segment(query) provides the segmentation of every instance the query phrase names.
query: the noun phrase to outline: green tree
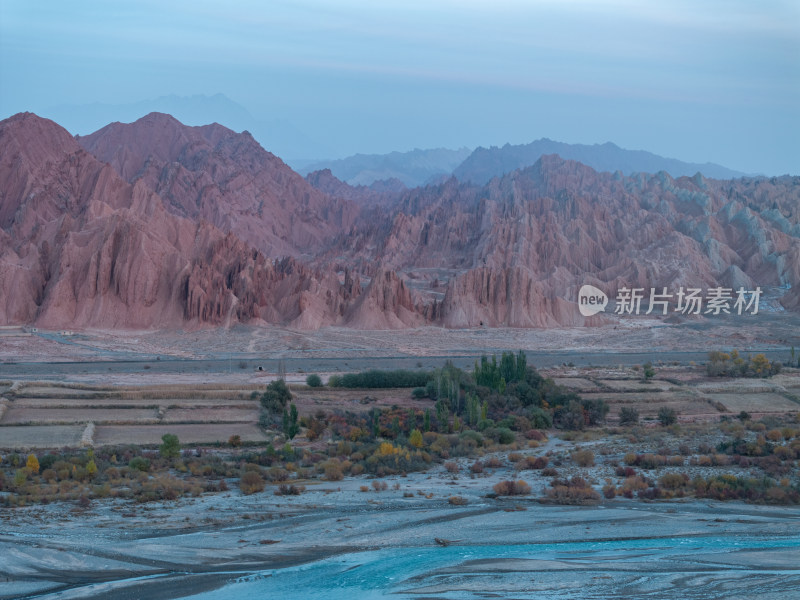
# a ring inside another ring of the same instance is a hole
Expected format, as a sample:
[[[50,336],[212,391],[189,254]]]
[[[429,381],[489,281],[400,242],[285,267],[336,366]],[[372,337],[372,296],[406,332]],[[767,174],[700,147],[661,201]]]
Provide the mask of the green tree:
[[[478,396],[475,394],[469,393],[466,398],[467,423],[471,426],[475,426],[480,418],[480,405]]]
[[[500,366],[500,374],[501,380],[507,383],[514,381],[516,379],[517,369],[515,355],[509,352],[503,352],[501,357]]]
[[[516,363],[517,373],[515,381],[525,381],[527,374],[527,359],[526,355],[523,350],[519,350],[517,357]]]
[[[431,413],[429,408],[426,408],[424,412],[423,421],[423,429],[426,433],[431,430]]]
[[[407,423],[405,424],[404,431],[408,431],[417,427],[417,419],[416,412],[413,408],[409,408],[407,416]]]
[[[160,445],[159,450],[160,455],[164,458],[177,458],[180,454],[180,444],[177,435],[173,434],[166,434],[161,438],[163,443]]]
[[[320,376],[316,374],[311,374],[306,377],[306,383],[309,387],[316,388],[322,386],[322,380]]]
[[[377,409],[373,409],[372,414],[372,437],[377,439],[380,435],[380,411]]]
[[[442,400],[438,400],[435,406],[436,410],[436,414],[437,424],[439,432],[444,433],[448,431],[449,426],[448,419],[449,415],[449,411],[447,405]]]
[[[285,409],[292,398],[292,395],[283,379],[277,379],[268,385],[260,400],[262,407],[273,414],[279,414]]]
[[[298,420],[298,412],[295,404],[291,403],[289,411],[284,408],[283,415],[283,432],[289,439],[293,439],[299,431],[300,427]]]
[[[648,362],[643,365],[643,375],[644,381],[650,381],[655,375],[655,371],[653,367],[652,363]]]

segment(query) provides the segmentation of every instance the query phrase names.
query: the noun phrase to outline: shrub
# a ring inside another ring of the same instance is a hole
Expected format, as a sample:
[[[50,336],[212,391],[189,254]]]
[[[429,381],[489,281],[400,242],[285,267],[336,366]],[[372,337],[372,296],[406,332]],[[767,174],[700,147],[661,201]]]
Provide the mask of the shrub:
[[[515,442],[515,436],[513,432],[506,427],[489,427],[484,431],[484,435],[500,444],[506,445]]]
[[[451,496],[448,500],[449,504],[459,506],[468,504],[468,500],[465,498],[461,496]]]
[[[316,374],[311,374],[306,377],[306,383],[309,387],[316,388],[322,386],[322,380],[320,376]]]
[[[587,467],[594,466],[595,462],[595,456],[593,452],[589,450],[583,450],[572,453],[571,458],[578,466],[583,467]]]
[[[565,406],[558,406],[554,411],[553,418],[553,422],[556,427],[560,429],[575,430],[583,430],[586,424],[586,421],[582,404],[577,400],[572,400]]]
[[[502,461],[496,456],[492,456],[484,461],[484,466],[488,468],[492,468],[496,469],[502,467],[503,465]]]
[[[658,412],[658,419],[662,426],[668,426],[676,423],[677,419],[677,414],[675,410],[667,407],[661,407]]]
[[[515,481],[511,480],[505,480],[499,482],[493,486],[494,493],[498,496],[528,495],[531,490],[530,486],[524,481],[520,480]]]
[[[241,446],[242,440],[241,441],[241,436],[236,434],[229,437],[228,444],[232,447],[237,447]]]
[[[659,487],[669,490],[677,490],[686,486],[689,482],[689,478],[686,474],[674,473],[666,473],[659,478],[658,483]]]
[[[611,499],[615,498],[616,494],[616,489],[614,485],[608,484],[603,487],[603,494],[606,499]]]
[[[342,480],[344,476],[342,466],[338,461],[334,459],[325,463],[324,468],[324,476],[326,480],[331,481],[337,481]]]
[[[639,419],[639,414],[637,410],[633,408],[629,407],[622,407],[620,410],[619,421],[620,419],[620,425],[634,425],[638,423]]]
[[[648,483],[640,476],[632,476],[625,479],[621,488],[625,497],[630,499],[633,495],[633,492],[637,492],[649,488]]]
[[[259,473],[252,471],[247,471],[242,476],[240,480],[239,487],[243,494],[248,495],[263,491],[266,483]]]
[[[536,441],[545,441],[546,437],[543,433],[535,429],[530,429],[525,431],[525,435],[526,439]]]
[[[469,429],[467,429],[460,434],[460,440],[470,440],[474,442],[476,447],[482,446],[484,441],[483,436],[479,432]]]
[[[144,457],[136,456],[131,459],[128,464],[128,468],[135,471],[147,472],[150,468],[150,461]]]
[[[599,494],[581,477],[574,477],[567,481],[555,480],[551,481],[551,488],[547,490],[546,496],[546,500],[557,504],[576,505],[589,504],[594,503],[600,500]]]
[[[24,485],[28,478],[28,472],[23,469],[18,469],[15,473],[13,481],[14,482],[14,486],[18,488]]]
[[[278,496],[295,495],[299,495],[305,491],[305,487],[301,485],[287,484],[281,484],[274,494]]]
[[[412,390],[412,397],[416,399],[422,399],[428,397],[428,390],[424,387],[417,387]]]
[[[515,468],[519,470],[530,469],[541,470],[546,468],[548,463],[548,457],[540,457],[528,456],[523,459],[516,461]]]
[[[777,442],[781,441],[782,437],[783,437],[781,431],[777,429],[773,429],[768,431],[765,438],[773,442]]]
[[[373,480],[371,484],[374,490],[377,491],[384,491],[388,489],[388,485],[385,481]]]
[[[450,461],[444,464],[445,469],[450,473],[454,474],[458,473],[459,469],[458,464],[454,462]]]
[[[547,429],[553,426],[553,421],[551,413],[539,407],[530,407],[526,414],[533,427],[540,429]]]

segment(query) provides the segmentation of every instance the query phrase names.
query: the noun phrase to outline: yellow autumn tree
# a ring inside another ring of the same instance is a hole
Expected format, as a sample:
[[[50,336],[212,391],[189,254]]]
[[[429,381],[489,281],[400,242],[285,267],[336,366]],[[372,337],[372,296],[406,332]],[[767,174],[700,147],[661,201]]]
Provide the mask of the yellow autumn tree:
[[[409,443],[412,447],[419,448],[423,447],[423,437],[421,433],[417,428],[411,431],[409,438]]]
[[[39,462],[37,458],[34,454],[30,454],[27,459],[26,468],[33,474],[38,474],[40,467]]]

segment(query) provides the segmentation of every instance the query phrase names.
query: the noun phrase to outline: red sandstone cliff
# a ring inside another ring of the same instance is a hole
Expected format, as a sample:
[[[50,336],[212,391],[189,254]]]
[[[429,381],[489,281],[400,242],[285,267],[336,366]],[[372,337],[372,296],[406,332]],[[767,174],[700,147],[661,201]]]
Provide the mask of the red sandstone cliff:
[[[342,325],[358,328],[403,328],[430,323],[454,327],[499,326],[554,327],[602,323],[602,317],[582,318],[573,300],[581,284],[590,283],[611,292],[621,287],[791,286],[781,300],[787,309],[800,310],[800,177],[750,178],[727,181],[640,174],[631,177],[595,171],[575,162],[548,155],[529,168],[494,179],[482,187],[450,180],[425,188],[379,192],[349,187],[322,173],[311,179],[330,194],[315,189],[258,145],[246,134],[236,134],[220,126],[184,127],[168,116],[153,114],[131,125],[114,124],[78,141],[109,163],[96,159],[56,124],[27,113],[0,122],[0,323],[34,323],[55,327],[95,326],[137,328],[264,322],[303,328]]]
[[[98,159],[111,165],[127,182],[141,181],[162,197],[168,212],[194,220],[204,219],[226,232],[231,232],[269,256],[301,256],[320,251],[343,229],[352,224],[358,213],[358,207],[350,201],[328,196],[317,190],[275,156],[263,149],[247,132],[237,133],[217,124],[199,127],[185,126],[169,115],[152,113],[131,124],[113,123],[88,136],[79,137],[78,142]]]

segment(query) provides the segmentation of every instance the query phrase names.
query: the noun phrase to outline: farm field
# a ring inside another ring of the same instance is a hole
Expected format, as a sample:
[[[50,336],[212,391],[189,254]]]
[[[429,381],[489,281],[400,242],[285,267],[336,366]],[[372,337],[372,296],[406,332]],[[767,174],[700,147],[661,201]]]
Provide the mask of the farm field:
[[[186,443],[220,443],[235,435],[248,442],[267,442],[272,438],[258,427],[259,407],[258,396],[265,386],[257,384],[167,384],[148,386],[71,384],[40,382],[19,382],[13,391],[5,387],[5,401],[0,408],[0,449],[76,447],[81,444],[82,433],[90,423],[95,427],[91,439],[83,442],[96,446],[126,444],[157,444],[164,433],[176,433]],[[652,381],[645,382],[636,367],[560,367],[541,370],[542,374],[590,399],[601,399],[609,405],[608,425],[618,423],[621,407],[637,409],[644,426],[655,426],[659,409],[665,407],[675,410],[681,423],[718,421],[723,416],[734,417],[743,411],[759,416],[800,411],[800,372],[788,371],[770,379],[751,379],[707,378],[700,367],[661,366]],[[433,405],[429,399],[413,399],[409,389],[370,389],[312,388],[299,384],[290,384],[300,415],[312,415],[319,411],[337,410],[364,413],[375,407],[425,410]]]

